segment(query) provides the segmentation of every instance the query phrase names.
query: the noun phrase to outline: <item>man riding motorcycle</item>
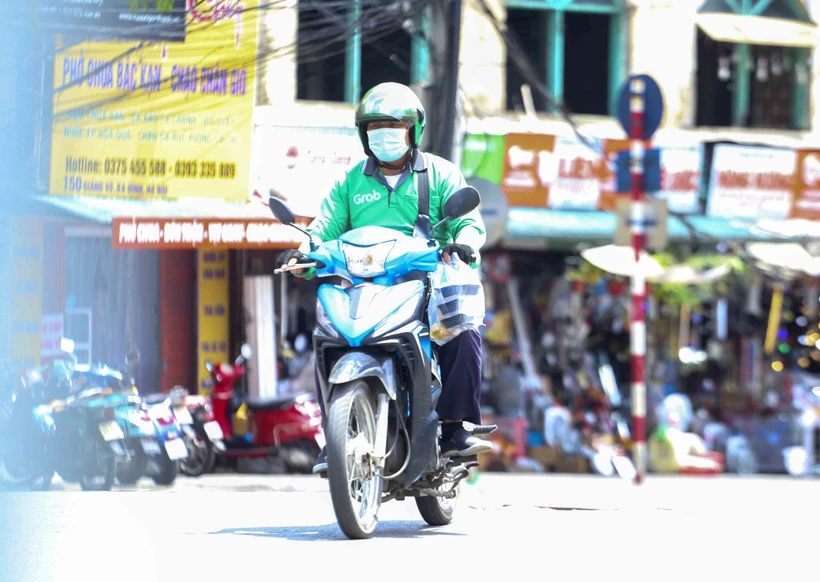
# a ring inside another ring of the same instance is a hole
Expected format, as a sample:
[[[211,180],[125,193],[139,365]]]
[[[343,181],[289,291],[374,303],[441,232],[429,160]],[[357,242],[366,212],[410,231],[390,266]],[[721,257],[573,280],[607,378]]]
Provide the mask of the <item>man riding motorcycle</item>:
[[[445,202],[450,195],[467,185],[461,171],[448,160],[419,151],[425,123],[425,113],[422,103],[409,87],[396,83],[383,83],[374,87],[364,95],[356,111],[355,125],[367,157],[347,172],[343,180],[337,182],[323,201],[318,215],[307,229],[311,236],[321,242],[333,240],[352,229],[367,226],[381,226],[412,235],[419,213],[419,173],[427,172],[430,223],[435,224],[442,219]],[[469,456],[492,450],[491,443],[473,436],[464,429],[463,421],[481,425],[480,400],[482,357],[482,339],[478,330],[472,329],[463,332],[437,349],[442,378],[442,395],[436,408],[442,423],[441,456]],[[479,250],[486,240],[485,227],[479,212],[476,210],[437,229],[435,237],[442,248],[442,258],[447,263],[454,254],[463,262],[477,266]],[[310,247],[308,241],[298,250],[287,250],[280,255],[277,262],[283,267],[310,261],[304,256]],[[312,471],[319,474],[327,471],[326,452],[322,449]],[[315,268],[290,271],[308,280],[315,276]],[[324,403],[319,390],[318,398],[324,418]]]

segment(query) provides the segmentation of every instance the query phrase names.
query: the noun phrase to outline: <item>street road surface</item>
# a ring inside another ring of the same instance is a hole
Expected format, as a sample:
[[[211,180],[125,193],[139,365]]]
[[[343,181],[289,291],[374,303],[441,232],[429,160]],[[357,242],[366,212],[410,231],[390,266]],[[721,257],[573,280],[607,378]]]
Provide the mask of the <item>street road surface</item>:
[[[56,484],[52,492],[0,492],[0,582],[89,582],[333,580],[437,580],[476,579],[580,581],[614,579],[669,581],[819,580],[820,483],[817,479],[652,476],[640,487],[619,480],[588,476],[481,474],[475,484],[463,486],[459,515],[452,526],[432,529],[422,522],[412,499],[384,504],[375,537],[365,541],[347,541],[335,523],[326,482],[320,478],[219,474],[194,479],[180,478],[172,488],[155,488],[150,481],[106,493],[83,493],[73,486]]]

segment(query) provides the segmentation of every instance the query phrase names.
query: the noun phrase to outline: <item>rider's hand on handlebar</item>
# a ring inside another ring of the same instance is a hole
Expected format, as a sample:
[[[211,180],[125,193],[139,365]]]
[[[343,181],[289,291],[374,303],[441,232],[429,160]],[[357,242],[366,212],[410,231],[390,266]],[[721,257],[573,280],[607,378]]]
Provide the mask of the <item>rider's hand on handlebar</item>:
[[[442,250],[442,257],[445,263],[449,263],[453,255],[457,255],[461,261],[467,264],[471,264],[475,262],[476,258],[473,249],[467,245],[454,243],[445,246]]]
[[[282,269],[295,265],[300,262],[305,262],[307,258],[305,255],[298,250],[294,249],[288,249],[279,255],[277,262]],[[289,272],[296,275],[304,273],[306,269],[296,269]]]

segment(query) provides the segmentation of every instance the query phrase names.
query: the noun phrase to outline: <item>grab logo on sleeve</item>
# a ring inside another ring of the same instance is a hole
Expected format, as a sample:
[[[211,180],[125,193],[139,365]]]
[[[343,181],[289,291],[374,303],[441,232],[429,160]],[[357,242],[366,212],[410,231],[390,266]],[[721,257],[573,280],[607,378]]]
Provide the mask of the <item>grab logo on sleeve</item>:
[[[373,192],[369,193],[357,194],[353,196],[353,203],[356,205],[360,205],[366,203],[370,203],[378,201],[383,195],[379,192],[374,190]]]

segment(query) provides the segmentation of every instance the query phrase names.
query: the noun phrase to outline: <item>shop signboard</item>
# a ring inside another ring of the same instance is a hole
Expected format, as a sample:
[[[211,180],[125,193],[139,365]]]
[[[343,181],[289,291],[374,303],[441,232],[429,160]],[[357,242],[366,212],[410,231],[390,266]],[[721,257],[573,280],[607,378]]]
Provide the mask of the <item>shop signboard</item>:
[[[62,353],[61,344],[65,332],[64,325],[64,313],[52,313],[50,314],[43,314],[42,318],[41,339],[41,358],[44,359],[59,357]]]
[[[40,366],[42,310],[43,252],[44,228],[42,219],[33,217],[16,217],[11,220],[10,239],[10,254],[11,278],[5,283],[10,285],[9,317],[10,321],[9,340],[9,358],[14,369],[19,370]]]
[[[630,149],[627,139],[581,140],[575,136],[554,136],[535,134],[507,134],[500,183],[510,206],[517,207],[553,208],[567,210],[592,210],[615,211],[619,197],[616,170],[618,152]],[[698,212],[702,153],[700,145],[661,145],[661,191],[655,194],[666,201],[669,211],[689,214]],[[481,150],[473,141],[466,142],[465,149],[473,142],[473,151],[464,163],[465,168],[475,167]]]
[[[47,30],[64,34],[72,34],[86,37],[95,35],[105,37],[115,36],[119,38],[154,41],[185,41],[186,21],[186,9],[193,12],[204,2],[192,0],[37,0],[37,9],[40,25]],[[213,0],[205,0],[204,5],[212,4]]]
[[[820,221],[820,151],[814,150],[803,150],[797,152],[797,166],[795,180],[795,189],[792,208],[789,216],[794,219],[802,219]]]
[[[321,203],[336,182],[344,179],[344,173],[366,157],[355,128],[335,128],[258,125],[254,131],[254,156],[253,161],[255,189],[261,193],[273,189],[278,197],[283,198],[294,213],[299,216],[316,217]]]
[[[549,194],[549,184],[555,173],[553,152],[555,148],[555,136],[532,134],[521,134],[511,133],[506,135],[501,186],[510,207],[530,207],[543,208],[547,206]]]
[[[487,180],[497,185],[501,183],[502,176],[504,169],[505,149],[505,136],[501,135],[477,134],[470,134],[465,137],[462,158],[462,171],[465,179],[477,178]]]
[[[707,214],[714,217],[747,219],[752,220],[764,219],[785,220],[791,212],[795,188],[795,171],[798,153],[794,150],[720,144],[714,147]]]
[[[700,207],[699,203],[702,159],[702,145],[675,146],[660,146],[661,158],[661,190],[654,195],[666,201],[668,210],[673,213],[688,214],[699,213]]]
[[[161,250],[186,249],[282,249],[299,247],[306,237],[295,229],[272,219],[225,219],[141,218],[119,217],[114,219],[112,230],[112,246],[116,249],[157,249]],[[306,218],[298,218],[296,225],[306,229],[310,221]]]
[[[197,378],[200,393],[206,389],[210,375],[205,366],[206,359],[215,364],[229,361],[229,266],[230,266],[228,250],[199,250],[197,254],[197,349],[198,353]]]
[[[184,43],[85,42],[73,45],[58,37],[54,73],[53,121],[49,192],[54,195],[157,199],[176,199],[184,197],[213,198],[241,201],[248,199],[253,106],[256,72],[258,0],[216,0],[197,3],[196,26],[190,29]]]

